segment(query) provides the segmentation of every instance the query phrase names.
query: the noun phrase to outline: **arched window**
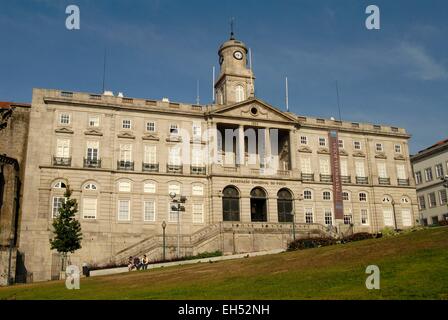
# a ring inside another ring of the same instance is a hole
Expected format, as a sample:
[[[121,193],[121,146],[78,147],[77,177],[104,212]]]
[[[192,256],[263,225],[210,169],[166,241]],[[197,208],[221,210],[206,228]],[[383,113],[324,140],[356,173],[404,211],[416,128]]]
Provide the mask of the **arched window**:
[[[131,181],[127,180],[122,180],[118,182],[118,191],[121,192],[131,192],[132,186],[132,185]]]
[[[244,87],[240,85],[237,85],[235,89],[236,98],[236,102],[241,102],[245,100]]]
[[[324,191],[323,194],[323,200],[331,200],[331,193],[328,191]]]
[[[405,196],[401,198],[401,203],[404,204],[409,204],[410,202],[409,198]]]
[[[66,188],[66,184],[64,182],[60,181],[59,181],[55,183],[53,187],[53,188],[58,189],[64,189]]]
[[[386,196],[383,197],[382,202],[385,203],[391,203],[392,201],[391,197],[390,197],[386,195]]]
[[[360,192],[359,195],[359,201],[362,202],[367,202],[367,194],[363,192]]]
[[[93,183],[89,183],[85,185],[84,189],[87,190],[97,190],[97,185]]]
[[[348,201],[350,200],[350,196],[348,192],[344,191],[342,194],[342,197],[344,201]]]
[[[278,192],[277,197],[278,217],[278,221],[281,222],[293,222],[294,215],[293,210],[293,199],[291,192],[287,189],[282,189]]]
[[[266,222],[267,220],[267,195],[265,191],[261,188],[257,187],[253,189],[252,190],[250,194],[251,198],[250,200],[251,210],[251,221],[254,222]]]
[[[223,191],[223,221],[240,221],[240,196],[239,192],[236,188],[232,186],[227,186]]]

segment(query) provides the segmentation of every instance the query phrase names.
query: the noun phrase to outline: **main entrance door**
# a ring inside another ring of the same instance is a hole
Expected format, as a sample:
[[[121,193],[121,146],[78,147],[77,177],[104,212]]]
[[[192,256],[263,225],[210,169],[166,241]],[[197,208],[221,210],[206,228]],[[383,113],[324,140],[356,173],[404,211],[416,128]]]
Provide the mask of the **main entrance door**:
[[[250,200],[251,208],[251,221],[254,222],[267,222],[267,204],[266,193],[263,189],[259,188],[254,188],[251,192],[251,202]]]

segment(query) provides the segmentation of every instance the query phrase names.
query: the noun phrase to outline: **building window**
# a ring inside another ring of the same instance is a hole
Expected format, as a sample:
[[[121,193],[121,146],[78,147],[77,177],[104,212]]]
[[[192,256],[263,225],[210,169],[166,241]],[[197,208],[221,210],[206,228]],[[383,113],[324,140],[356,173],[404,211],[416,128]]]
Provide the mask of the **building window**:
[[[130,219],[130,200],[119,200],[118,203],[118,220],[121,221],[129,221]]]
[[[442,164],[438,164],[435,166],[436,178],[440,178],[444,177],[444,173],[443,166]]]
[[[64,182],[60,181],[59,181],[55,183],[53,187],[53,188],[58,189],[64,189],[66,188],[66,184]]]
[[[348,170],[348,164],[346,159],[341,159],[340,162],[340,170],[341,176],[347,177],[348,175],[349,177]]]
[[[401,199],[401,203],[404,204],[409,204],[410,202],[409,198],[405,197],[402,197]]]
[[[361,142],[359,141],[354,141],[353,143],[354,145],[354,149],[357,150],[361,150]]]
[[[145,182],[144,185],[144,193],[150,193],[152,194],[156,193],[156,184],[153,182]]]
[[[155,122],[151,121],[147,122],[146,123],[146,131],[149,132],[154,132],[156,131],[156,127]]]
[[[362,202],[367,202],[367,194],[363,192],[362,192],[360,193],[359,194],[359,201]]]
[[[447,203],[447,194],[446,190],[440,190],[439,193],[440,205],[446,205]]]
[[[367,176],[365,174],[364,162],[362,161],[356,161],[355,164],[356,176],[359,177],[363,177]]]
[[[235,187],[229,186],[223,190],[223,221],[240,221],[240,200],[239,198],[240,196],[239,192]]]
[[[200,139],[201,139],[202,131],[201,124],[199,123],[194,123],[192,128],[193,134],[193,139],[197,140]]]
[[[361,224],[363,225],[367,225],[369,224],[368,215],[368,210],[366,209],[361,209]]]
[[[192,190],[192,195],[195,196],[203,196],[204,192],[204,190],[203,185],[193,185]]]
[[[127,119],[123,120],[122,121],[122,128],[125,129],[131,129],[131,120]]]
[[[179,129],[177,124],[170,124],[170,126],[169,133],[173,135],[175,135],[179,134]]]
[[[425,196],[420,196],[418,197],[419,203],[419,208],[420,210],[424,210],[426,209],[426,205]]]
[[[145,145],[144,148],[144,163],[147,164],[157,164],[157,146],[155,145]]]
[[[95,161],[99,159],[99,142],[97,141],[88,141],[87,144],[87,152],[86,156],[87,160]]]
[[[419,171],[415,173],[415,176],[416,184],[421,184],[422,182],[422,175],[420,171]]]
[[[65,202],[65,197],[53,197],[52,212],[52,216],[53,218],[57,218],[59,215],[59,210]]]
[[[121,192],[131,192],[131,182],[129,181],[120,181],[118,184],[119,188],[118,186],[118,191]]]
[[[191,164],[194,166],[202,166],[203,164],[203,158],[202,149],[199,147],[193,147],[192,152],[192,157]]]
[[[333,224],[332,212],[331,209],[325,209],[324,214],[324,219],[325,225],[330,226]]]
[[[278,192],[277,197],[278,221],[279,222],[293,222],[294,217],[293,208],[293,199],[292,195],[290,191],[286,189],[282,189]]]
[[[328,191],[324,191],[323,194],[323,200],[331,200],[331,193]]]
[[[91,191],[97,190],[97,186],[95,184],[91,183],[90,183],[86,185],[85,185],[84,189],[87,190],[93,190]]]
[[[350,225],[352,222],[352,215],[350,214],[345,214],[344,212],[344,218],[343,216],[344,224],[346,225]]]
[[[241,102],[245,100],[244,87],[240,85],[237,85],[235,89],[236,99],[236,103]]]
[[[339,139],[338,144],[340,149],[344,149],[344,141],[341,139]]]
[[[319,137],[319,146],[324,147],[326,146],[326,138],[324,137]]]
[[[395,153],[401,154],[402,153],[402,149],[401,144],[395,144],[394,147]]]
[[[323,159],[321,158],[319,162],[320,164],[320,173],[324,175],[330,175],[330,162],[328,158]]]
[[[344,201],[349,201],[350,200],[349,197],[349,193],[347,192],[343,192],[342,195],[342,197]]]
[[[307,200],[312,200],[312,191],[309,190],[305,190],[304,193],[304,199]]]
[[[59,124],[60,123],[62,125],[69,125],[70,123],[70,116],[71,115],[63,113],[65,114],[60,114]]]
[[[376,143],[376,151],[379,152],[383,152],[383,144],[381,143]]]
[[[195,224],[202,224],[204,219],[203,214],[203,204],[193,204],[192,213],[192,217],[194,225]]]
[[[428,194],[429,207],[432,208],[437,206],[436,196],[434,192]]]
[[[133,161],[132,160],[132,145],[130,144],[121,144],[120,147],[120,161],[129,162]]]
[[[404,209],[400,211],[402,212],[401,213],[402,223],[403,227],[411,227],[412,225],[412,219],[411,210],[409,209]]]
[[[392,202],[392,199],[388,196],[384,196],[382,200],[383,203],[387,203],[387,204]]]
[[[177,166],[181,165],[180,149],[178,146],[174,146],[169,149],[169,155],[168,164]]]
[[[69,158],[70,156],[70,140],[68,139],[57,139],[57,146],[56,153],[56,157],[61,158]]]
[[[388,178],[386,164],[385,162],[378,162],[377,164],[378,174],[379,178]]]
[[[301,167],[302,173],[309,174],[313,173],[312,172],[311,163],[311,159],[307,157],[305,158],[301,158]]]
[[[312,224],[313,222],[313,212],[312,208],[306,208],[305,211],[305,222],[308,224]]]
[[[407,179],[406,168],[405,170],[405,165],[401,164],[397,164],[396,166],[397,172],[397,178],[400,179],[404,180]]]
[[[433,180],[433,177],[432,168],[426,168],[425,171],[425,176],[426,182],[429,182]]]
[[[155,220],[156,211],[155,206],[155,201],[153,200],[145,200],[144,203],[144,221],[147,222],[154,222]]]
[[[89,126],[92,127],[99,127],[99,116],[90,116],[89,119]]]
[[[86,219],[96,219],[97,215],[97,199],[95,198],[84,198],[83,201],[83,218]]]
[[[168,194],[172,194],[173,193],[177,195],[178,197],[181,193],[181,188],[179,184],[170,184],[168,187]]]
[[[384,225],[389,227],[393,227],[394,225],[393,212],[391,208],[383,208],[383,215]]]
[[[303,145],[307,145],[308,143],[308,141],[307,136],[301,136],[300,139],[300,143]]]

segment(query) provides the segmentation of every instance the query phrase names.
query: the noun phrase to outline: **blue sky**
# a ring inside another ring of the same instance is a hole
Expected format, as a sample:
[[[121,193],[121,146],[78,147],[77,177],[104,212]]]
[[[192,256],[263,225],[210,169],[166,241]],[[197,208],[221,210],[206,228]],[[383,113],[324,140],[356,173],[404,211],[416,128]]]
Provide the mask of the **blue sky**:
[[[399,0],[389,1],[335,0],[275,0],[190,0],[186,1],[162,0],[77,0],[66,1],[50,0],[0,0],[0,100],[30,102],[33,87],[49,88],[88,92],[101,92],[104,49],[108,50],[106,88],[115,92],[121,91],[131,97],[157,99],[168,97],[173,101],[192,103],[196,100],[196,82],[200,81],[201,103],[211,103],[211,70],[213,65],[219,67],[217,52],[219,45],[229,37],[229,19],[234,16],[236,21],[236,36],[252,48],[257,96],[277,107],[284,108],[284,77],[289,77],[291,111],[303,115],[325,117],[338,116],[335,86],[335,79],[339,83],[343,120],[389,124],[404,127],[413,135],[410,144],[412,153],[448,136],[448,2],[444,0]],[[65,28],[65,7],[70,4],[77,4],[81,11],[81,30],[71,32]],[[370,4],[377,4],[381,11],[381,31],[370,31],[365,28],[365,8]]]

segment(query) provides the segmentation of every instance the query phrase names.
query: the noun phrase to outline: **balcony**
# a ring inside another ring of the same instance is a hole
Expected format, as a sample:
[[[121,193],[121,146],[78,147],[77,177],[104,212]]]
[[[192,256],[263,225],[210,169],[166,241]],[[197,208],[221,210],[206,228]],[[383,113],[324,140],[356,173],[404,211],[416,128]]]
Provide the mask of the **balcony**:
[[[204,166],[193,166],[193,164],[190,168],[190,173],[196,175],[205,175],[206,173],[206,167]]]
[[[183,172],[183,166],[181,165],[173,165],[167,164],[167,173],[171,173],[182,174]]]
[[[279,176],[290,177],[291,175],[291,171],[289,170],[277,170],[277,175]]]
[[[341,182],[344,184],[350,184],[351,182],[351,176],[341,176]]]
[[[64,166],[68,167],[71,166],[71,157],[53,157],[53,165],[56,166]]]
[[[397,179],[397,182],[399,186],[408,186],[410,185],[409,180],[410,179]]]
[[[302,181],[304,181],[313,182],[314,180],[314,173],[301,173],[301,177]]]
[[[356,180],[356,184],[365,185],[369,183],[368,181],[368,177],[358,177],[357,175]]]
[[[157,163],[143,163],[142,166],[142,171],[147,172],[159,172],[159,164]]]
[[[385,178],[379,177],[378,180],[380,185],[390,185],[390,178]]]
[[[331,183],[332,181],[332,175],[324,174],[320,174],[320,182]]]
[[[94,159],[84,158],[84,168],[101,168],[101,160],[99,159]]]
[[[134,162],[128,161],[118,161],[117,164],[117,170],[134,171]]]

